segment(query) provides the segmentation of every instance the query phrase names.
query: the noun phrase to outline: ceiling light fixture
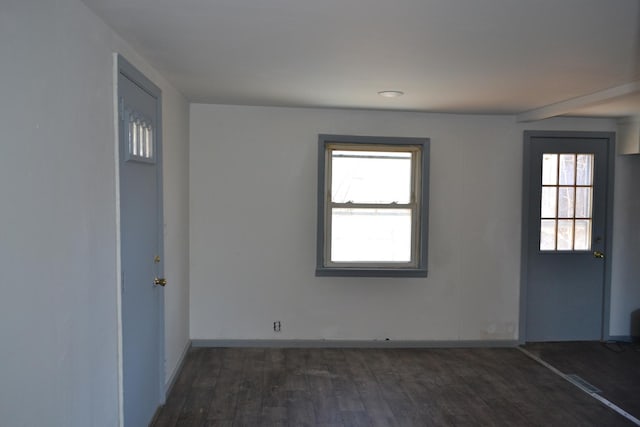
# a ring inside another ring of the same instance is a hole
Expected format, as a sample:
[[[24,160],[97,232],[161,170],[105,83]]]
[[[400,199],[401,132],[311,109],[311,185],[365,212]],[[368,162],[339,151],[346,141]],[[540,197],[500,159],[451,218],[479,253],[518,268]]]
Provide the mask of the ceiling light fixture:
[[[380,91],[377,93],[381,96],[389,98],[395,98],[404,95],[404,92],[395,90],[386,90],[384,91]]]

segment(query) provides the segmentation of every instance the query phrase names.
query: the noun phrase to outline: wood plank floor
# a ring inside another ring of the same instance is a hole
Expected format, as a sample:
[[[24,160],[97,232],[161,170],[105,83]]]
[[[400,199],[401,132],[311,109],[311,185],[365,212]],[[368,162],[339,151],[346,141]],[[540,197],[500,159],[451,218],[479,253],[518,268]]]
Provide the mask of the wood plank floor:
[[[182,370],[165,405],[161,408],[153,425],[157,427],[178,426],[624,426],[632,424],[526,356],[517,349],[316,349],[238,348],[193,348],[189,352]]]
[[[565,343],[529,343],[524,347],[533,354],[567,375],[575,374],[602,391],[601,396],[612,402],[640,420],[640,346],[627,343],[611,343],[605,344],[598,342],[567,342]]]

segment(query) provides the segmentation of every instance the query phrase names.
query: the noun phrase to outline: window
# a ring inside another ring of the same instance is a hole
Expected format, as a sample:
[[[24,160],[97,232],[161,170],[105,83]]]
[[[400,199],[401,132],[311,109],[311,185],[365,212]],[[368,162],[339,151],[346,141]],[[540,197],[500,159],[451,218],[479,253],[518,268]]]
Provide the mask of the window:
[[[319,135],[317,261],[316,276],[358,276],[423,277],[427,275],[428,179],[429,138],[401,138],[325,135]]]
[[[155,163],[153,125],[151,120],[145,118],[140,114],[125,107],[124,111],[128,144],[125,160],[149,163]]]
[[[541,199],[540,251],[591,251],[593,183],[594,155],[577,153],[543,153]]]

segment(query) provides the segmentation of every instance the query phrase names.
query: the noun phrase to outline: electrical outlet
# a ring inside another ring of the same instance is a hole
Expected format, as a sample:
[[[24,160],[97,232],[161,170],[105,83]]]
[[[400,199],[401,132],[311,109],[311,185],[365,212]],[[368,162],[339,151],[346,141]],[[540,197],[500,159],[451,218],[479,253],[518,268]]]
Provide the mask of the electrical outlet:
[[[276,332],[280,332],[281,330],[281,323],[280,321],[277,321],[273,322],[273,330]]]

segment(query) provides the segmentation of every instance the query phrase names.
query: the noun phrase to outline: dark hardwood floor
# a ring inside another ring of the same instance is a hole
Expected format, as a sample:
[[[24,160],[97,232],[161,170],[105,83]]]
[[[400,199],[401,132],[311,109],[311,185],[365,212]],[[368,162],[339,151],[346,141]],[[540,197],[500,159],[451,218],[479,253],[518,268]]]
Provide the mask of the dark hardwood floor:
[[[194,348],[189,351],[183,368],[164,407],[160,409],[154,427],[179,426],[619,426],[632,425],[626,419],[593,399],[516,349],[307,349],[241,348]]]
[[[640,419],[640,345],[625,343],[575,342],[564,343],[529,343],[524,348],[567,375],[574,374],[579,376],[592,385],[601,390],[600,395],[615,404],[635,417]]]

